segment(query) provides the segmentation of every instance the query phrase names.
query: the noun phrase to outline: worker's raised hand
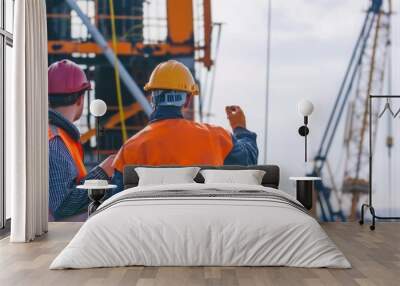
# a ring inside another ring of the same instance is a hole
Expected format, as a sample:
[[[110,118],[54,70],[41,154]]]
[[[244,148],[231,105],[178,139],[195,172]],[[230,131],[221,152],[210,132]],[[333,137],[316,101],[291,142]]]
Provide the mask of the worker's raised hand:
[[[228,119],[233,130],[234,129],[238,127],[246,128],[246,119],[243,110],[238,106],[226,106],[225,109],[227,116]]]
[[[114,169],[112,166],[112,164],[116,156],[116,154],[114,154],[109,156],[98,166],[101,167],[103,169],[108,176],[109,177],[111,177],[113,175]]]

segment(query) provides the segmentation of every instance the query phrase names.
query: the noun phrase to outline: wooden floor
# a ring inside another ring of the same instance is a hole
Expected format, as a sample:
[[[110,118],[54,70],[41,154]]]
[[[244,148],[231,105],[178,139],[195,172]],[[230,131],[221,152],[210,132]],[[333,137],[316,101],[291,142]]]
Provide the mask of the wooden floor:
[[[49,234],[30,244],[10,244],[7,237],[0,241],[0,286],[35,285],[66,285],[70,286],[81,285],[138,285],[142,286],[159,285],[175,286],[182,285],[257,285],[374,285],[400,285],[400,224],[392,223],[379,223],[375,232],[370,231],[367,225],[361,226],[355,223],[327,223],[322,226],[350,261],[354,268],[348,270],[332,269],[311,269],[280,267],[139,267],[109,268],[82,270],[48,270],[49,264],[73,236],[82,224],[78,223],[51,223]]]

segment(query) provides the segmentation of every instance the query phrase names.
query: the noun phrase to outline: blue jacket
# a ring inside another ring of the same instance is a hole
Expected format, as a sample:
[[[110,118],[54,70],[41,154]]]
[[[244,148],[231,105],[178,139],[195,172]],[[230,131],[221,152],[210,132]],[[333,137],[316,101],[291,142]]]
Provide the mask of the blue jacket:
[[[56,136],[49,141],[49,207],[50,213],[55,220],[62,220],[78,214],[85,213],[89,202],[88,196],[86,190],[80,190],[76,188],[76,178],[78,175],[78,171],[72,158],[67,148],[59,136]],[[74,139],[78,140],[80,136],[78,129],[70,122],[59,113],[49,109],[49,123],[63,129]],[[88,179],[109,179],[106,173],[99,167],[95,167],[88,174],[79,184]]]
[[[248,130],[244,128],[234,128],[232,136],[233,146],[231,151],[225,159],[224,165],[253,165],[257,164],[258,156],[258,149],[256,140],[257,136],[255,133]],[[166,119],[183,118],[180,107],[168,106],[161,106],[156,109],[151,115],[150,122]],[[117,191],[118,192],[123,190],[123,176],[120,172],[116,170],[111,181],[118,186]]]

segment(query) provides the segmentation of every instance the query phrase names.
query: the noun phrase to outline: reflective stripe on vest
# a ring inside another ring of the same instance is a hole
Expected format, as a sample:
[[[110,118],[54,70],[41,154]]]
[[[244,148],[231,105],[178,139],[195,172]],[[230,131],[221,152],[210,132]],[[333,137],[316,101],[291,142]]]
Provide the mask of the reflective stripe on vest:
[[[122,172],[125,165],[139,164],[142,165],[178,165],[182,166],[195,165],[210,165],[219,166],[223,165],[225,159],[232,149],[233,145],[231,134],[223,128],[207,124],[202,124],[183,119],[168,119],[154,122],[153,122],[128,140],[119,151],[113,163],[114,168]]]
[[[61,128],[56,127],[51,124],[48,129],[48,133],[49,141],[56,136],[59,136],[67,148],[73,160],[78,172],[78,175],[75,182],[80,182],[87,174],[86,168],[83,162],[83,149],[81,143],[72,139],[68,134],[68,133]]]

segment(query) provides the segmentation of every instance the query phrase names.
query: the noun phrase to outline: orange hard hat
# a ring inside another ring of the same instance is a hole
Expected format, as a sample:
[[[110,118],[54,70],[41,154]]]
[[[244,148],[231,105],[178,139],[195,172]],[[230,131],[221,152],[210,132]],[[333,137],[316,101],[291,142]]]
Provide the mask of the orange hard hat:
[[[196,95],[199,93],[199,89],[189,69],[183,64],[175,60],[169,60],[159,64],[153,71],[148,82],[144,87],[144,91],[159,90],[169,90],[182,91],[186,92],[191,95]]]

